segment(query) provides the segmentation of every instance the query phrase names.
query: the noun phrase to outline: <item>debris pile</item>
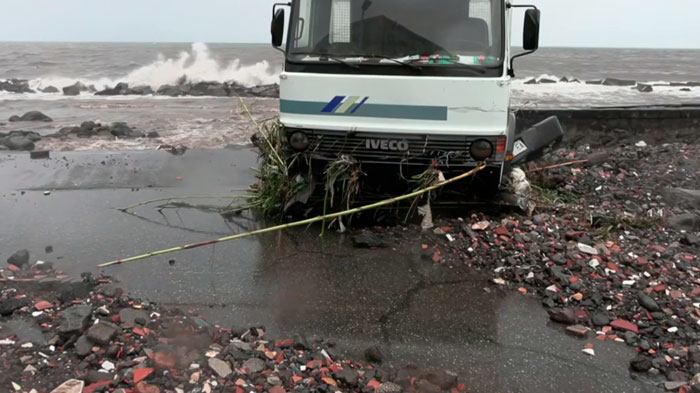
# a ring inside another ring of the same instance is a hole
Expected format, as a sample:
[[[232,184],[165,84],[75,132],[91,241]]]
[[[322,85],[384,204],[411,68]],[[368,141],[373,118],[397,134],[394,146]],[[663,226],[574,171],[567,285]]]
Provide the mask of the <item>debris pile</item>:
[[[12,256],[3,272],[5,286],[0,291],[0,369],[0,387],[20,392],[133,392],[137,393],[184,392],[333,392],[340,391],[396,393],[406,390],[425,392],[449,391],[453,393],[466,392],[466,387],[451,373],[426,371],[410,365],[399,369],[381,365],[382,358],[377,356],[376,350],[368,350],[367,363],[342,359],[335,351],[334,341],[308,340],[303,334],[281,340],[267,339],[264,327],[243,328],[215,326],[194,314],[174,308],[162,308],[155,304],[128,297],[108,278],[95,279],[86,273],[81,281],[46,288],[18,286],[21,276],[40,284],[36,264],[30,268],[28,252],[22,251]]]
[[[589,152],[585,146],[569,151],[560,151],[545,168],[531,168],[529,177],[539,186],[538,209],[533,217],[476,213],[468,219],[445,219],[436,221],[437,228],[424,236],[422,246],[427,258],[444,265],[467,264],[493,273],[493,284],[539,297],[553,321],[569,326],[567,330],[577,336],[595,335],[600,341],[611,340],[634,346],[639,354],[629,364],[633,371],[665,376],[670,381],[688,383],[693,379],[700,380],[700,251],[700,193],[697,189],[700,164],[700,149],[697,145],[671,144],[654,146],[639,143],[596,153]],[[590,356],[595,353],[593,348],[584,348]],[[565,165],[578,160],[577,165]]]

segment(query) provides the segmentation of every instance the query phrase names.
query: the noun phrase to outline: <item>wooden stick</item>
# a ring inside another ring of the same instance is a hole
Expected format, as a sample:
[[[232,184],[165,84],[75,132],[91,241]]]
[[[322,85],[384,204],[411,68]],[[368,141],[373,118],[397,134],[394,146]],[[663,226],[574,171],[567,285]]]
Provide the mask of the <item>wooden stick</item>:
[[[558,168],[563,167],[575,165],[579,164],[583,164],[589,162],[589,160],[585,159],[587,160],[580,160],[567,162],[553,165],[545,167],[537,168],[533,169],[527,172],[535,172]]]
[[[414,192],[367,205],[335,213],[320,216],[300,221],[275,226],[267,228],[234,235],[214,240],[180,246],[153,252],[97,265],[100,267],[106,267],[145,259],[157,256],[201,247],[234,240],[277,231],[299,226],[303,226],[318,222],[332,219],[392,204],[400,201],[417,197],[425,193],[429,192],[474,175],[487,167],[482,165],[462,174],[429,187]]]

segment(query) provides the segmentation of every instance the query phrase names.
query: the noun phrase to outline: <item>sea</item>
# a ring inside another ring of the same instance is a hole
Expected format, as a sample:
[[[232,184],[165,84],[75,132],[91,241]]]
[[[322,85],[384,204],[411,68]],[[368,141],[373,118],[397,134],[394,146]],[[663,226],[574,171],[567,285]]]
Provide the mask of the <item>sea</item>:
[[[0,133],[17,129],[34,130],[42,134],[52,133],[63,127],[77,125],[87,120],[105,123],[121,121],[145,132],[156,131],[162,137],[151,140],[46,140],[39,142],[40,147],[55,150],[91,150],[150,149],[162,144],[183,145],[193,148],[213,148],[247,143],[255,128],[255,122],[275,118],[279,101],[271,98],[246,98],[242,102],[236,98],[138,96],[100,97],[85,93],[74,98],[54,93],[19,94],[0,91]],[[283,54],[266,44],[144,43],[0,43],[0,81],[13,78],[27,79],[35,91],[52,85],[60,89],[78,81],[102,89],[123,81],[134,85],[149,85],[156,89],[163,84],[172,84],[184,76],[191,81],[234,81],[247,87],[276,83],[283,66]],[[678,86],[679,83],[700,82],[700,50],[561,48],[543,48],[534,54],[515,60],[516,79],[512,83],[512,105],[516,108],[581,108],[670,105],[700,105],[700,86]],[[12,123],[5,121],[12,115],[24,113],[31,110],[40,110],[53,118],[55,122],[42,124]],[[584,83],[606,78],[632,80],[653,86],[653,92],[640,92],[628,86],[610,86]],[[532,83],[532,79],[554,81],[558,83]],[[563,78],[579,82],[558,82]]]

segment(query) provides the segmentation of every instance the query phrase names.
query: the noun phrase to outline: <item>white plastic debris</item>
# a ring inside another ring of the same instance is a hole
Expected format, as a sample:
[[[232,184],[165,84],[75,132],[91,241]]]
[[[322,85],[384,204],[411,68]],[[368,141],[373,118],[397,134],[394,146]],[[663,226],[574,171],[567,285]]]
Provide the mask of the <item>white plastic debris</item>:
[[[4,340],[0,340],[0,345],[14,345],[15,343],[15,341],[8,339],[2,339]]]
[[[546,291],[553,292],[559,292],[559,290],[557,286],[555,285],[551,285],[546,288]]]
[[[513,193],[516,197],[516,202],[519,208],[529,216],[533,213],[536,206],[536,204],[531,196],[532,192],[531,184],[527,179],[525,172],[520,168],[513,168],[510,175],[509,191]]]
[[[622,283],[623,286],[632,286],[637,282],[634,280],[624,280]]]
[[[579,251],[588,254],[593,255],[597,255],[598,253],[597,249],[591,246],[587,245],[583,243],[578,243],[577,247]]]
[[[101,366],[103,370],[108,371],[108,372],[114,370],[115,368],[115,364],[107,360],[104,360]]]
[[[446,234],[446,239],[447,237],[448,241],[452,242],[455,241],[454,235],[453,237],[451,234]]]
[[[642,140],[643,141],[640,141],[636,143],[635,144],[636,147],[643,148],[648,146],[646,142]]]
[[[43,311],[34,311],[33,313],[32,311],[32,316],[35,317],[37,317],[43,314]]]
[[[21,345],[21,348],[26,348],[24,349],[31,348],[33,347],[33,344],[30,342],[26,343],[25,343]]]
[[[599,261],[595,259],[591,259],[588,264],[591,268],[595,268],[599,266],[600,265]]]
[[[432,216],[432,212],[430,203],[429,202],[424,205],[418,207],[418,214],[424,217],[423,218],[421,224],[421,229],[429,229],[434,227]]]
[[[494,278],[493,281],[495,284],[500,285],[504,285],[506,284],[505,280],[504,280],[500,278]]]
[[[676,333],[678,331],[678,327],[674,327],[676,326],[672,327],[671,327],[666,330],[670,333]]]
[[[581,351],[588,355],[593,356],[595,356],[595,352],[594,349],[590,348],[585,348]]]

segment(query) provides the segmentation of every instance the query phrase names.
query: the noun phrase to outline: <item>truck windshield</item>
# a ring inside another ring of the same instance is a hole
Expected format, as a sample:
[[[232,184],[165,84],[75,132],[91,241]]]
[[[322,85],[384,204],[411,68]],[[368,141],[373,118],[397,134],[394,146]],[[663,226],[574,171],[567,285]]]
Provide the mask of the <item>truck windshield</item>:
[[[293,61],[310,62],[329,62],[329,57],[359,64],[368,62],[397,66],[396,60],[410,65],[439,65],[447,67],[460,66],[464,64],[482,66],[500,66],[503,61],[503,0],[297,0],[293,9],[289,47],[289,59]]]

